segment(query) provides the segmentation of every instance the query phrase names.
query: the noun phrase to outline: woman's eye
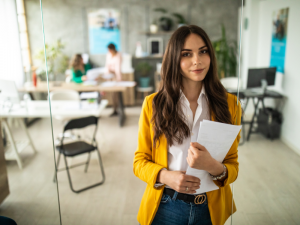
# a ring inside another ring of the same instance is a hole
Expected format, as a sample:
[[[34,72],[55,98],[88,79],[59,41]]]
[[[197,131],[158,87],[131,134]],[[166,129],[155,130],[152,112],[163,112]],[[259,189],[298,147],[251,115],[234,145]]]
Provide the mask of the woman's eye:
[[[208,51],[206,50],[202,50],[201,53],[204,54],[208,53]]]
[[[183,55],[181,56],[185,57],[190,55],[190,53],[183,53]]]

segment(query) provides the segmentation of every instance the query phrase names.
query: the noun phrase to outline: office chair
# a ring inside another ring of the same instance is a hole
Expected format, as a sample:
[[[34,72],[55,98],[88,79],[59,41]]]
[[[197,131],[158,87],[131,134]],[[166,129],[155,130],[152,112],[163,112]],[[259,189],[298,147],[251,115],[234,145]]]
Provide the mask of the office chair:
[[[95,137],[98,125],[98,118],[93,116],[89,117],[81,118],[72,120],[67,123],[64,128],[63,133],[69,130],[75,129],[79,129],[84,128],[91,125],[95,125],[95,128],[92,139],[91,144],[81,140],[65,144],[64,143],[64,136],[62,137],[60,145],[56,146],[56,149],[59,153],[57,161],[57,164],[54,177],[54,183],[55,181],[57,171],[66,170],[67,172],[68,178],[71,190],[76,193],[80,193],[81,192],[100,185],[104,183],[105,179],[103,164],[101,158],[100,151],[99,151]],[[102,175],[102,181],[87,187],[78,190],[74,190],[70,174],[69,169],[82,165],[85,165],[85,171],[86,173],[88,168],[90,159],[90,155],[92,151],[97,151],[100,167]],[[83,154],[88,152],[88,158],[86,162],[74,165],[69,167],[67,161],[67,157],[72,157]],[[65,165],[66,167],[62,169],[58,170],[60,159],[61,153],[64,157]]]

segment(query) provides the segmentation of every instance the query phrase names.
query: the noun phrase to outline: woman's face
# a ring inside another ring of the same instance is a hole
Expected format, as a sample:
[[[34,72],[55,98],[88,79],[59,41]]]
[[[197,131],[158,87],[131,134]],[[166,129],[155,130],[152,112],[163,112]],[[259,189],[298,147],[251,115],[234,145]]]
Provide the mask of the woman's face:
[[[210,65],[210,56],[208,52],[208,48],[205,43],[203,39],[198,35],[192,33],[186,38],[183,49],[181,51],[181,56],[180,65],[182,73],[184,79],[190,80],[198,82],[203,80],[205,77],[209,69]]]
[[[109,49],[108,47],[108,51],[113,55],[114,55],[116,51],[112,49]]]

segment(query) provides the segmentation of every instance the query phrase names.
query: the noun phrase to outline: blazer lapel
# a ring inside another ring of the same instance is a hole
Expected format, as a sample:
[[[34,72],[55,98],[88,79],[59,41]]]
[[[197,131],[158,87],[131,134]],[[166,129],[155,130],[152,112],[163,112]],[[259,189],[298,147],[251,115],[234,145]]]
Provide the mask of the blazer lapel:
[[[168,169],[168,147],[167,140],[165,136],[166,135],[161,135],[160,139],[160,143],[158,149],[157,147],[156,152],[157,162]]]

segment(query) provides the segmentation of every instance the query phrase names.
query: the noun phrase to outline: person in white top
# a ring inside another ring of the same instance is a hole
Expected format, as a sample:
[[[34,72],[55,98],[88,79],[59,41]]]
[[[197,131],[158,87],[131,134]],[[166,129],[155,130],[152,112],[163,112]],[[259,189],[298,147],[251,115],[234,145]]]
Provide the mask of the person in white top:
[[[106,56],[105,72],[106,76],[107,74],[111,74],[113,78],[113,80],[118,81],[116,82],[122,81],[121,70],[121,64],[122,60],[121,55],[116,49],[115,45],[112,43],[111,42],[108,46],[108,52]],[[117,110],[118,106],[119,99],[118,98],[118,93],[113,92],[113,108],[114,110],[111,116],[117,116],[118,114]]]
[[[235,114],[232,114],[238,107],[230,102],[236,98],[226,92],[217,75],[217,63],[213,47],[209,38],[205,31],[199,27],[194,25],[179,27],[172,35],[169,41],[163,58],[161,74],[162,78],[162,84],[160,90],[145,99],[140,119],[138,144],[134,160],[134,174],[148,184],[139,210],[138,219],[140,224],[164,225],[195,224],[208,225],[224,223],[231,212],[228,206],[231,202],[231,193],[228,182],[222,191],[216,190],[208,195],[204,193],[196,196],[196,190],[200,188],[201,182],[199,178],[185,174],[188,167],[207,171],[221,187],[229,178],[232,183],[236,178],[238,169],[236,144],[226,162],[221,163],[214,159],[205,147],[196,142],[200,123],[204,119],[209,120],[213,117],[216,122],[231,124]],[[227,166],[230,167],[231,176],[229,176]],[[162,190],[161,185],[165,185]]]

